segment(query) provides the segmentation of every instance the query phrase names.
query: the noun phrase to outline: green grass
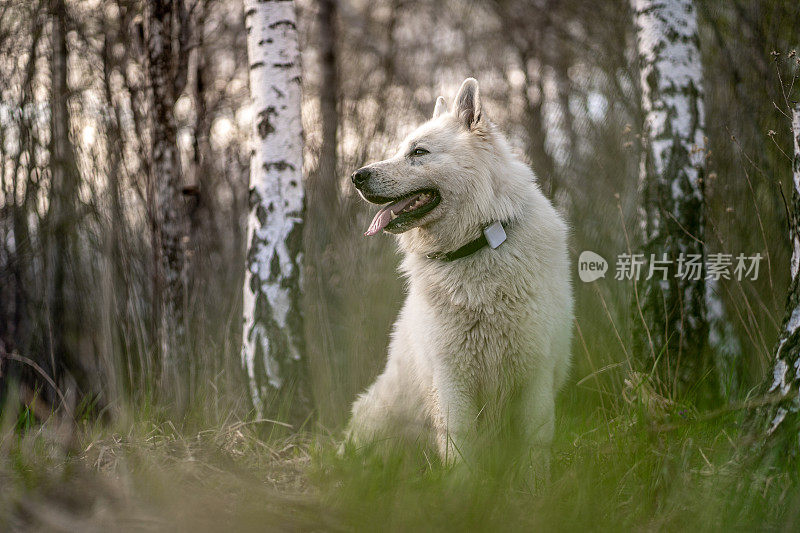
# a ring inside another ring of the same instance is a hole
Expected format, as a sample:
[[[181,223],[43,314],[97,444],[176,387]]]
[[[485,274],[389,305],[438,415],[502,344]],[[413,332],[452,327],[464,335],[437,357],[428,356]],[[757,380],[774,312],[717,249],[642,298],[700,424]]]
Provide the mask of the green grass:
[[[561,396],[549,481],[530,490],[497,460],[447,467],[419,450],[337,455],[337,436],[315,427],[298,433],[271,422],[223,420],[203,425],[201,415],[180,424],[167,420],[151,422],[152,414],[122,417],[115,428],[61,423],[31,424],[27,418],[4,420],[0,433],[0,529],[89,530],[289,530],[472,531],[695,530],[708,531],[796,530],[800,525],[800,492],[796,473],[770,469],[737,459],[749,456],[740,435],[741,411],[698,412],[689,405],[660,404],[640,391],[628,390],[603,407],[595,395],[573,385]]]
[[[612,418],[596,409],[581,408],[573,403],[561,417],[553,452],[550,482],[532,492],[509,480],[508,472],[480,469],[421,467],[418,461],[396,458],[387,461],[347,462],[325,472],[321,482],[328,506],[344,512],[345,522],[358,528],[404,531],[424,529],[496,531],[501,523],[503,530],[581,531],[586,530],[713,530],[792,529],[797,522],[798,486],[785,476],[750,470],[734,462],[737,415],[733,413],[704,421],[693,421],[689,415],[676,413],[650,413],[634,403]]]

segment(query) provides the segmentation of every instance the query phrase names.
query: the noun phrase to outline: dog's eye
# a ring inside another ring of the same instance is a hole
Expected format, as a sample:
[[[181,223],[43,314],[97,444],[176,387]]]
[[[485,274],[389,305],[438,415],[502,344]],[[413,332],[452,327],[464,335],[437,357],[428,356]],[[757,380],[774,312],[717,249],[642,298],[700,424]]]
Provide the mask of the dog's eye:
[[[410,155],[415,156],[420,156],[425,155],[430,153],[429,151],[423,148],[415,148],[411,153]]]

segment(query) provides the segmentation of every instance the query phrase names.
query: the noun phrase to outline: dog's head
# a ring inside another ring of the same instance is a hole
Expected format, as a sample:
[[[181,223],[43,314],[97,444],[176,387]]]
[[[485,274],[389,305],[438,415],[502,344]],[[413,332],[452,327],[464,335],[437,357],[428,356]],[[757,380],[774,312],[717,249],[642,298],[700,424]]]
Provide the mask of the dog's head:
[[[352,181],[363,198],[369,202],[382,205],[365,234],[374,235],[382,231],[400,234],[419,227],[414,236],[424,237],[429,242],[447,242],[436,235],[450,235],[456,241],[460,234],[474,231],[474,227],[492,222],[497,211],[497,191],[496,176],[507,163],[509,151],[507,145],[499,140],[483,112],[477,80],[470,78],[464,81],[456,97],[452,111],[448,111],[444,98],[437,99],[432,119],[419,127],[402,142],[396,154],[391,158],[365,166],[352,173]]]

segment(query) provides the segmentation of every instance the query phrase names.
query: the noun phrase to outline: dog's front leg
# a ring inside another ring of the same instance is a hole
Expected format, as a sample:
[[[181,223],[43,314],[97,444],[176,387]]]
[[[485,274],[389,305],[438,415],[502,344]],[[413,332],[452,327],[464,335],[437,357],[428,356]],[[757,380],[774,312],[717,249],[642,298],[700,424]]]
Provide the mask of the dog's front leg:
[[[436,440],[439,453],[444,463],[448,465],[460,462],[468,455],[467,451],[469,432],[476,415],[472,406],[465,387],[459,384],[457,380],[447,373],[441,373],[434,378],[435,393],[437,398],[437,410],[434,424],[436,431]]]
[[[550,449],[554,433],[555,405],[555,393],[552,372],[540,371],[534,377],[525,389],[523,397],[525,444],[523,448],[524,455],[522,464],[528,484],[531,489],[539,486],[549,478]]]

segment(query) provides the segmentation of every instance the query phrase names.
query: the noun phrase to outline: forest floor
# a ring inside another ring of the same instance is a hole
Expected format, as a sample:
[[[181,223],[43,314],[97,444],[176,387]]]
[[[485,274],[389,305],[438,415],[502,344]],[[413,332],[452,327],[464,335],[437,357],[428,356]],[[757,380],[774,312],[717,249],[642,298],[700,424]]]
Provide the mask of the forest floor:
[[[800,526],[800,486],[796,475],[736,459],[747,455],[738,435],[741,414],[735,411],[700,414],[688,407],[654,411],[653,403],[598,407],[568,397],[561,404],[549,482],[530,492],[500,471],[479,467],[446,468],[420,454],[337,457],[335,437],[322,430],[294,434],[271,421],[229,422],[188,430],[165,419],[157,423],[139,419],[117,424],[126,431],[87,425],[32,424],[20,419],[0,429],[0,530],[83,531],[225,531],[291,530],[469,531],[696,530],[707,531],[772,530],[797,531]]]

